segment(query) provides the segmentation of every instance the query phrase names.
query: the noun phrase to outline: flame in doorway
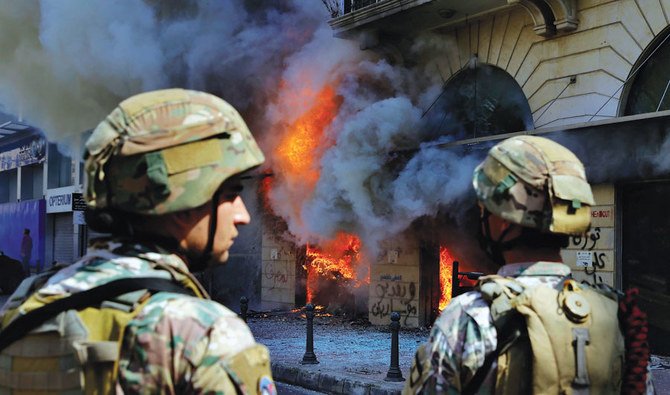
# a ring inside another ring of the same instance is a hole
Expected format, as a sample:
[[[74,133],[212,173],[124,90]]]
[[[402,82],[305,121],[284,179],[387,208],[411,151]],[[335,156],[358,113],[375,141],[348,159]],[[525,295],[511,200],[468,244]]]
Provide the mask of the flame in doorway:
[[[439,311],[444,310],[451,300],[452,293],[453,279],[452,275],[453,271],[453,264],[454,260],[445,246],[441,246],[439,252],[440,260],[439,265],[440,287],[441,295],[439,303]]]
[[[307,271],[307,301],[311,304],[320,279],[345,280],[357,287],[363,284],[369,284],[370,280],[369,266],[365,265],[360,265],[361,261],[361,243],[359,238],[354,235],[343,233],[339,233],[334,240],[324,243],[317,247],[308,244],[306,250],[307,262],[304,267]]]

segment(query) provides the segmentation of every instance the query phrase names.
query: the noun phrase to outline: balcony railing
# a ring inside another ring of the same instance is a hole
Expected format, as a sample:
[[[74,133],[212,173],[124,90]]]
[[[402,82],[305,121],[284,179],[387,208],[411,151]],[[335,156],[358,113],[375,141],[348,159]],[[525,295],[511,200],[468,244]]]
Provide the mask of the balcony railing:
[[[343,0],[343,14],[346,14],[358,10],[367,6],[385,1],[386,0]]]

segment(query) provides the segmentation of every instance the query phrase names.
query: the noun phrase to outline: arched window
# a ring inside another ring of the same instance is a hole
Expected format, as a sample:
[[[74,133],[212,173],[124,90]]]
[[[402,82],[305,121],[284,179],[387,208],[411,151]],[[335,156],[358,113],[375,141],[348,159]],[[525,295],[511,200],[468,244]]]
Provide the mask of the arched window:
[[[670,109],[670,75],[668,71],[670,67],[670,32],[667,27],[664,32],[658,35],[642,54],[637,62],[631,70],[631,73],[636,73],[629,80],[622,96],[625,101],[621,107],[620,115],[631,115],[666,110]]]
[[[524,93],[513,77],[498,67],[473,61],[469,67],[465,67],[446,82],[440,95],[426,114],[430,134],[452,134],[458,139],[465,139],[534,129],[531,111]]]

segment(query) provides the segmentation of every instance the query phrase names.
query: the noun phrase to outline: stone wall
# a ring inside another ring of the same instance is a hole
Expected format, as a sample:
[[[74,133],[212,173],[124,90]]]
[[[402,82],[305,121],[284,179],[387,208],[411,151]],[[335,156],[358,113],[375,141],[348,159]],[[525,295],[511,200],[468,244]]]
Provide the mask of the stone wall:
[[[261,308],[265,310],[277,309],[288,310],[295,308],[295,297],[296,289],[295,280],[296,258],[296,249],[292,244],[277,238],[269,233],[267,229],[264,229],[262,240],[262,262],[261,285]]]
[[[375,325],[388,325],[390,321],[390,313],[399,312],[401,316],[400,324],[404,327],[418,327],[420,278],[419,269],[419,248],[399,238],[385,241],[382,245],[382,250],[379,255],[377,261],[372,264],[370,273],[369,310],[369,321]]]
[[[476,53],[479,62],[494,65],[508,72],[522,88],[529,102],[536,128],[571,124],[615,117],[619,114],[619,101],[626,81],[648,45],[669,24],[670,0],[635,1],[631,0],[582,0],[577,2],[579,22],[576,30],[546,38],[535,33],[531,15],[522,7],[515,7],[474,19],[454,27],[443,27],[435,31],[444,41],[446,50],[443,55],[433,60],[446,80],[467,65]]]
[[[591,228],[586,236],[571,237],[569,248],[561,250],[561,256],[564,262],[572,269],[574,277],[579,281],[585,280],[591,283],[602,282],[614,287],[616,283],[615,249],[616,221],[615,190],[613,185],[597,185],[593,187],[594,196],[596,204],[592,209],[592,219]]]

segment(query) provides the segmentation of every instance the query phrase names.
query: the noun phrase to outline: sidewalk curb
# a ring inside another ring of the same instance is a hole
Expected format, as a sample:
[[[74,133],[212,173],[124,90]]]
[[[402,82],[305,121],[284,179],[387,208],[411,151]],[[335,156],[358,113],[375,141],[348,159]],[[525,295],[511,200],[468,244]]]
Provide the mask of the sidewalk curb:
[[[354,377],[344,377],[319,371],[311,371],[305,368],[300,368],[281,363],[272,362],[271,367],[273,376],[276,381],[298,386],[312,390],[334,394],[373,395],[397,395],[401,393],[400,389],[383,388],[394,384],[389,383],[385,385],[373,380],[368,381],[359,379]]]

